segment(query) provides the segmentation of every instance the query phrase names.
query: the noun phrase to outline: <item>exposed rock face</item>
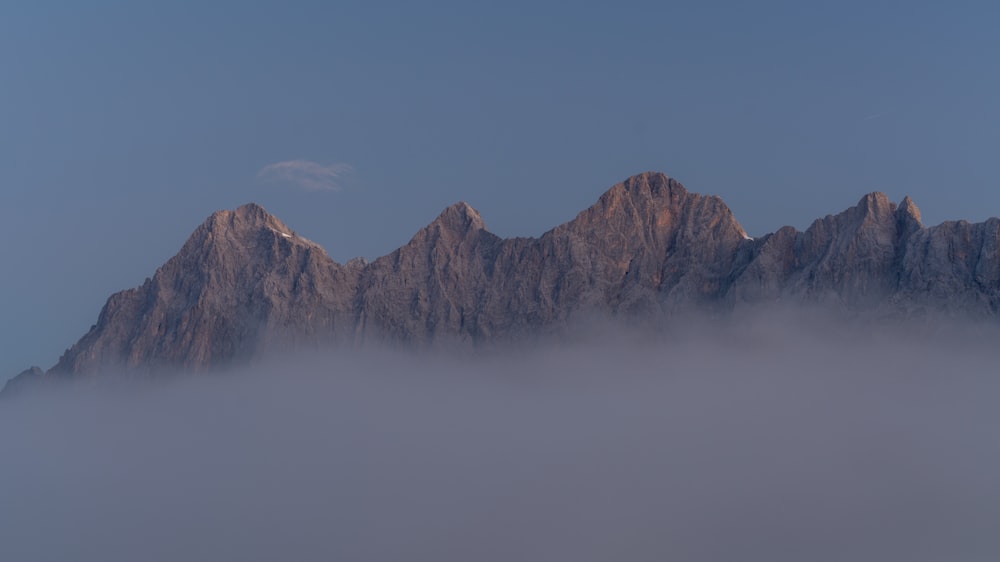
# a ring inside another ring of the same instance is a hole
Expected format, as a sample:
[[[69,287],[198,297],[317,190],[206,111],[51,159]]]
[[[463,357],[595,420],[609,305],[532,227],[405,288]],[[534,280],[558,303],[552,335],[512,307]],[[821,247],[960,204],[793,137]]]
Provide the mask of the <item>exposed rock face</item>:
[[[70,373],[92,373],[102,369],[151,370],[176,367],[195,370],[250,356],[271,345],[288,341],[335,338],[353,331],[352,294],[361,268],[338,265],[317,245],[301,237],[258,205],[250,204],[233,211],[216,212],[196,230],[176,256],[171,259],[140,287],[113,294],[104,307],[96,325],[75,345],[65,353],[53,371]]]
[[[360,337],[366,341],[387,339],[410,344],[427,344],[441,338],[469,339],[480,336],[477,311],[492,272],[489,260],[502,240],[487,231],[480,215],[466,203],[460,202],[447,208],[429,225],[417,233],[406,245],[368,265],[361,274],[361,281],[356,291],[357,326]]]
[[[728,278],[738,246],[747,236],[721,199],[688,193],[678,182],[661,174],[642,174],[610,189],[595,205],[579,214],[575,219],[544,234],[540,239],[520,239],[504,242],[494,263],[497,271],[490,286],[488,316],[495,325],[498,317],[515,324],[522,322],[541,324],[565,321],[576,313],[608,313],[661,312],[701,305],[713,305],[728,288]],[[506,324],[498,324],[495,329],[509,329]]]
[[[983,223],[971,224],[965,221],[949,222],[933,227],[914,231],[902,251],[898,274],[899,282],[893,302],[909,310],[940,309],[946,308],[961,313],[981,316],[996,315],[1000,309],[1000,219],[992,218]]]
[[[730,296],[730,302],[736,303],[786,299],[795,302],[830,302],[850,307],[873,307],[884,301],[897,287],[901,254],[910,236],[921,228],[919,211],[908,197],[898,209],[883,193],[873,193],[863,197],[856,206],[836,215],[830,215],[816,221],[803,233],[788,226],[761,239],[748,266],[737,279]]]
[[[342,265],[255,204],[213,214],[193,234],[180,251],[140,287],[115,294],[108,300],[96,325],[45,375],[39,370],[22,372],[10,385],[61,374],[80,375],[106,370],[145,371],[174,367],[194,371],[247,359],[266,350],[293,345],[356,345],[376,341],[423,347],[458,341],[471,345],[562,329],[579,316],[625,316],[657,319],[692,310],[716,314],[747,306],[765,306],[776,301],[829,305],[845,310],[882,314],[918,314],[935,309],[985,316],[998,315],[1000,305],[1000,218],[973,225],[960,220],[925,229],[916,206],[907,196],[897,207],[882,193],[871,193],[849,210],[817,220],[803,233],[788,226],[756,240],[750,239],[720,198],[693,194],[665,174],[643,173],[615,186],[574,219],[536,238],[502,239],[488,232],[478,212],[464,202],[451,206],[401,248],[370,263],[359,258]]]
[[[737,248],[747,235],[720,198],[689,194],[678,182],[661,174],[642,174],[612,188],[596,204],[571,221],[537,238],[500,239],[487,231],[479,214],[464,202],[451,206],[402,248],[374,262],[363,272],[358,294],[359,330],[367,337],[385,338],[420,344],[432,344],[439,341],[478,341],[521,336],[562,325],[578,314],[618,314],[667,310],[716,303],[725,290]]]

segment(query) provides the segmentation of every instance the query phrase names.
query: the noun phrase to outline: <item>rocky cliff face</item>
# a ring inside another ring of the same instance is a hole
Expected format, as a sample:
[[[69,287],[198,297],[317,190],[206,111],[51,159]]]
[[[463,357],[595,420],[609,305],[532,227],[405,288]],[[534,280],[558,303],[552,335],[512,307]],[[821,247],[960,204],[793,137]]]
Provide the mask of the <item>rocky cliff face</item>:
[[[347,336],[353,331],[352,291],[356,287],[360,268],[338,265],[317,245],[301,237],[258,205],[250,204],[233,211],[214,212],[193,234],[178,253],[140,287],[114,294],[105,305],[95,326],[61,357],[53,372],[87,374],[103,369],[150,370],[176,367],[193,370],[249,357],[262,350],[286,342],[328,339]]]
[[[919,211],[908,197],[897,209],[882,192],[864,196],[856,206],[836,215],[831,215],[815,221],[804,233],[787,226],[773,234],[761,238],[754,247],[749,265],[738,276],[729,297],[731,304],[784,300],[794,303],[826,303],[852,308],[877,307],[898,289],[901,258],[912,235],[922,229]]]
[[[30,369],[12,381],[12,386],[57,375],[80,376],[108,369],[127,372],[177,368],[195,371],[247,359],[268,350],[298,345],[357,345],[375,341],[422,347],[456,343],[471,345],[563,329],[579,317],[633,317],[656,319],[694,310],[718,315],[744,306],[765,306],[777,302],[824,305],[860,313],[917,315],[939,310],[994,317],[1000,308],[1000,218],[977,224],[951,222],[926,229],[914,202],[907,197],[897,207],[882,193],[869,194],[847,211],[819,219],[802,233],[789,226],[756,240],[750,239],[720,198],[689,193],[680,183],[660,173],[645,173],[614,186],[578,217],[536,238],[501,239],[489,232],[478,212],[465,203],[454,204],[397,251],[369,263],[359,259],[341,265],[255,204],[213,214],[195,231],[179,252],[140,287],[111,296],[96,325],[47,372]]]
[[[933,227],[915,230],[901,249],[898,271],[899,281],[891,301],[897,306],[916,312],[946,309],[974,316],[996,316],[1000,309],[1000,219],[992,218],[983,223],[971,224],[965,221],[949,222]]]

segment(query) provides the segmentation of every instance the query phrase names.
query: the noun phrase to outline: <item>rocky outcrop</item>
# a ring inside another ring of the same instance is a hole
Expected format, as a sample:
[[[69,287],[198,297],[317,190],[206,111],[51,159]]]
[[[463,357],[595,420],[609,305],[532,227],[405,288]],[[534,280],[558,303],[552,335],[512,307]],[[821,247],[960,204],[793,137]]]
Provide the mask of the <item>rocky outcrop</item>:
[[[518,330],[525,324],[540,325],[564,323],[576,315],[660,314],[695,306],[714,306],[726,290],[736,251],[747,235],[721,199],[689,193],[681,184],[662,174],[637,175],[610,189],[595,205],[579,214],[575,219],[544,234],[540,239],[518,239],[504,242],[494,262],[495,273],[486,298],[486,315],[495,332]]]
[[[488,231],[481,215],[465,202],[452,205],[401,248],[370,263],[359,258],[342,265],[255,204],[212,214],[192,235],[180,251],[140,287],[115,294],[108,300],[95,326],[47,372],[27,371],[10,382],[8,389],[59,375],[79,377],[105,370],[128,372],[176,369],[195,371],[249,359],[268,350],[296,346],[363,345],[373,341],[419,347],[457,344],[472,345],[562,330],[580,318],[605,317],[664,319],[687,311],[720,315],[739,308],[783,303],[820,305],[857,313],[913,316],[935,311],[995,317],[1000,309],[1000,218],[975,225],[962,221],[924,228],[917,206],[907,197],[897,207],[881,192],[867,195],[847,211],[817,220],[803,233],[789,226],[755,240],[749,237],[720,198],[690,193],[678,182],[660,173],[644,173],[615,186],[574,219],[536,238],[501,239]]]
[[[729,296],[729,302],[735,304],[784,300],[793,303],[827,303],[850,308],[876,307],[897,289],[901,255],[911,236],[922,229],[919,211],[908,197],[898,209],[883,193],[872,193],[862,198],[857,205],[837,215],[829,215],[816,221],[803,233],[788,226],[760,240],[746,269],[739,275]]]
[[[965,221],[949,222],[933,227],[914,231],[902,251],[898,269],[899,282],[891,301],[895,306],[914,312],[946,310],[972,316],[996,316],[1000,310],[1000,219],[992,218],[982,223],[972,224]]]
[[[413,345],[427,345],[443,339],[475,339],[483,336],[478,311],[491,273],[490,258],[503,240],[488,232],[479,213],[462,201],[447,208],[429,225],[421,230],[405,245],[387,256],[375,260],[364,269],[356,292],[357,330],[363,341],[387,340]]]
[[[53,371],[62,373],[89,374],[104,369],[149,370],[172,368],[195,370],[249,357],[265,349],[295,341],[332,340],[353,333],[352,295],[361,268],[337,265],[321,247],[303,238],[256,204],[248,204],[236,210],[215,212],[195,231],[179,252],[140,287],[114,294],[105,305],[95,326],[63,355]]]

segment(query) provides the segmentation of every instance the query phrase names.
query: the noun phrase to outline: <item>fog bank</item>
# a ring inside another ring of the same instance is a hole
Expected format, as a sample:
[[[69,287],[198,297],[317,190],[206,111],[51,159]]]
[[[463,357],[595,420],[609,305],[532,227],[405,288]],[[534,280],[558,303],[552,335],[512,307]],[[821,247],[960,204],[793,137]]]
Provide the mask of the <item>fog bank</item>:
[[[863,334],[757,324],[710,337],[699,331],[635,343],[633,338],[605,338],[479,358],[379,353],[282,357],[241,372],[139,385],[68,389],[0,403],[0,546],[5,560],[115,560],[596,561],[993,561],[1000,555],[1000,457],[997,358],[987,333],[924,337],[875,331]]]

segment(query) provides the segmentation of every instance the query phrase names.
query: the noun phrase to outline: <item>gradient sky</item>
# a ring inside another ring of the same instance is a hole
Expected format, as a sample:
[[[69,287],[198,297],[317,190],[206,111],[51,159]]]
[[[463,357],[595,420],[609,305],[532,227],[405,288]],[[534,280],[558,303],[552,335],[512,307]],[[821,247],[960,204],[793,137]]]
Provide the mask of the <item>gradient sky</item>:
[[[0,380],[36,363],[47,368],[88,329],[109,294],[138,284],[178,250],[190,232],[214,210],[256,200],[308,238],[320,242],[338,262],[357,255],[375,258],[399,246],[450,203],[464,199],[481,211],[492,231],[504,236],[534,236],[576,215],[610,186],[634,173],[657,169],[677,178],[693,191],[721,195],[753,236],[790,224],[803,229],[815,218],[844,209],[872,190],[914,197],[929,224],[960,218],[978,221],[1000,213],[1000,194],[994,166],[1000,142],[1000,8],[995,2],[487,2],[23,2],[0,4],[0,227],[3,274],[0,278]]]

